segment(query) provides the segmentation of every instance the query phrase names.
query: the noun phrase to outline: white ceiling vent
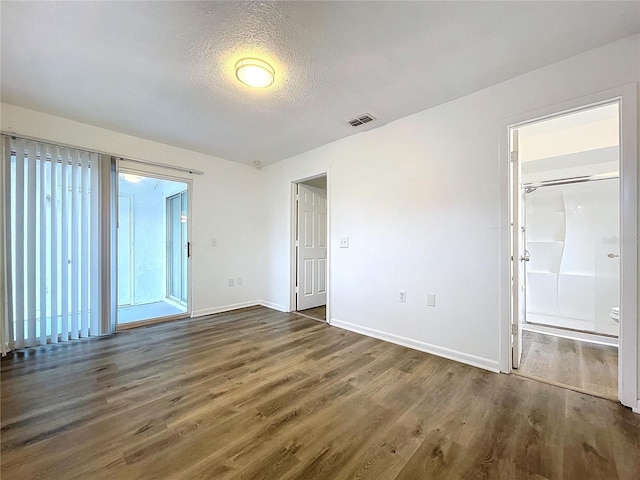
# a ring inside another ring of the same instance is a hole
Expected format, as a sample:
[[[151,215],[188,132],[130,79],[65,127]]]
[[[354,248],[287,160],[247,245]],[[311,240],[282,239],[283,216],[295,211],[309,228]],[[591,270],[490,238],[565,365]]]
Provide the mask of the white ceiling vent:
[[[376,118],[367,113],[365,113],[347,122],[353,127],[357,127],[372,121]]]

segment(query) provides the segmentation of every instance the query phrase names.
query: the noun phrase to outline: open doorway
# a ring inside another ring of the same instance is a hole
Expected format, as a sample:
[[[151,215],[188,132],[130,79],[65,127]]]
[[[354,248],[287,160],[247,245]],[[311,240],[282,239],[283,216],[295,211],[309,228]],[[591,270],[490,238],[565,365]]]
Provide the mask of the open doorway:
[[[294,245],[292,263],[296,268],[292,279],[295,284],[293,288],[293,310],[300,314],[316,320],[327,321],[327,290],[328,282],[327,275],[328,271],[327,254],[327,175],[323,175],[298,182],[294,182],[293,211],[293,225]]]
[[[518,125],[511,128],[512,176],[512,315],[514,320],[513,367],[515,373],[614,400],[618,398],[618,344],[621,297],[621,261],[620,102],[614,101]]]
[[[149,176],[121,170],[118,181],[117,280],[118,305],[117,314],[117,327],[124,328],[164,320],[188,316],[189,285],[188,264],[189,255],[188,224],[189,215],[187,182]]]

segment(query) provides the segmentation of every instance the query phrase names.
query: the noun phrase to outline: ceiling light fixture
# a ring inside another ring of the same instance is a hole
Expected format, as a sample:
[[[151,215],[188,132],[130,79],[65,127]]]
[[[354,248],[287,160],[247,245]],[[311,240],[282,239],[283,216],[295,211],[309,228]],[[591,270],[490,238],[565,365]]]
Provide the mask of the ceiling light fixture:
[[[120,173],[121,178],[131,183],[138,183],[142,180],[142,176],[126,173]]]
[[[252,87],[261,88],[267,87],[273,84],[275,75],[274,69],[267,63],[259,59],[253,58],[245,58],[238,61],[235,66],[236,72],[236,76],[240,82]]]

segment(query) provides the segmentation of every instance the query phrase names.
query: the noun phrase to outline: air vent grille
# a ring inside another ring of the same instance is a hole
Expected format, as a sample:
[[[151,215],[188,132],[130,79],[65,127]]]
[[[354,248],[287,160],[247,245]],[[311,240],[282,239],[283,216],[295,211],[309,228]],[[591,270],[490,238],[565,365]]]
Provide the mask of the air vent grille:
[[[367,113],[365,113],[347,122],[353,127],[357,127],[375,120],[375,117]]]

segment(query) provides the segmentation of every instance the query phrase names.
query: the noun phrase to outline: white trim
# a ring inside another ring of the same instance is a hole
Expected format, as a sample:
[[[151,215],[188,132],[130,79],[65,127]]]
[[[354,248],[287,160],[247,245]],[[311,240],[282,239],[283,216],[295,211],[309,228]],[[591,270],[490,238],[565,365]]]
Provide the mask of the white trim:
[[[638,374],[639,362],[638,351],[640,339],[638,335],[638,250],[640,243],[638,236],[638,168],[638,131],[637,116],[638,112],[637,93],[637,83],[622,88],[620,94],[620,146],[621,222],[621,243],[620,247],[621,285],[619,364],[618,363],[619,381],[619,398],[622,404],[630,407],[637,403],[640,396],[638,388]]]
[[[637,402],[636,406],[632,408],[632,411],[635,413],[640,414],[640,398]]]
[[[638,190],[637,153],[638,132],[637,127],[637,84],[633,83],[522,114],[502,120],[500,130],[500,256],[499,260],[500,284],[500,320],[499,337],[500,371],[507,373],[511,371],[510,300],[510,265],[509,240],[510,229],[509,214],[509,202],[510,184],[509,176],[508,133],[510,127],[526,124],[562,114],[616,101],[620,101],[621,155],[620,161],[621,195],[621,231],[623,240],[621,244],[621,254],[629,268],[621,269],[621,303],[619,369],[619,399],[623,405],[631,407],[638,403],[638,317],[637,313],[638,295]]]
[[[226,312],[249,307],[255,306],[261,303],[254,301],[248,301],[234,304],[225,305],[217,307],[213,307],[197,310],[192,311],[190,315],[191,318],[209,315]]]
[[[287,307],[283,305],[277,304],[263,300],[258,300],[257,304],[265,307],[271,309],[279,311],[285,313],[291,312],[291,310]]]
[[[291,189],[290,202],[289,228],[290,232],[289,240],[290,244],[289,273],[289,306],[287,311],[291,312],[296,310],[297,306],[296,291],[296,287],[297,279],[296,274],[297,270],[296,261],[297,263],[296,238],[297,233],[296,230],[297,207],[296,209],[297,191],[297,181],[293,180],[289,184]]]
[[[485,358],[418,341],[408,338],[358,325],[332,318],[329,325],[364,335],[434,355],[494,372],[500,373],[499,362]]]

